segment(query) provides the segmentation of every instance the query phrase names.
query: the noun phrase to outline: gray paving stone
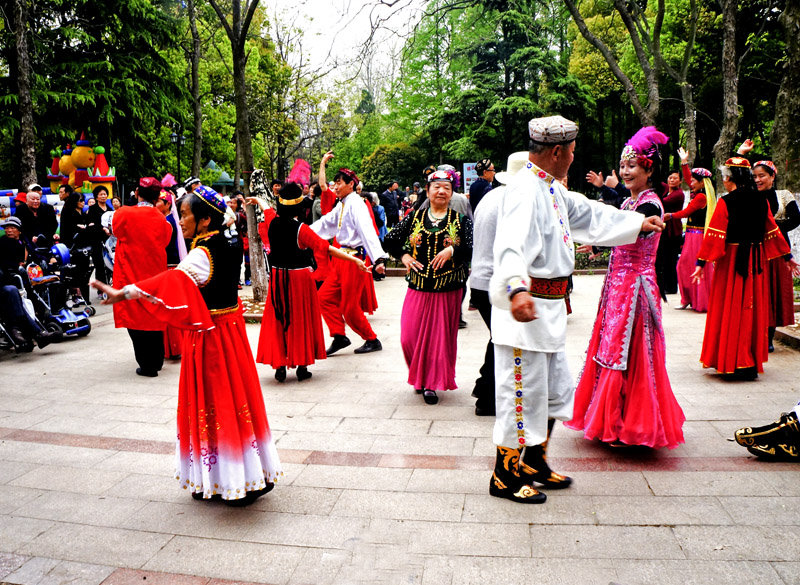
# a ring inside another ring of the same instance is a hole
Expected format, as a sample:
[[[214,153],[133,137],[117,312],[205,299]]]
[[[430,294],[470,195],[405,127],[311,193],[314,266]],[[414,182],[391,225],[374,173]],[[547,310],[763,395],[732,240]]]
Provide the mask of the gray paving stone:
[[[431,427],[431,421],[425,420],[392,419],[378,420],[366,420],[362,418],[344,418],[336,429],[337,432],[357,434],[367,434],[383,436],[418,436],[428,434]]]
[[[17,478],[9,483],[12,485],[50,490],[96,494],[100,494],[121,480],[127,475],[123,472],[97,469],[85,469],[55,465],[43,465]]]
[[[488,494],[488,478],[485,483],[486,493],[479,495],[466,495],[462,522],[473,522],[487,524],[501,523],[537,525],[592,525],[598,523],[591,497],[570,494],[566,491],[547,491],[548,499],[543,505],[523,505],[503,499],[493,497]]]
[[[722,527],[692,526],[680,526],[675,528],[675,534],[688,558],[704,560],[790,561],[794,561],[800,558],[800,526],[744,526]]]
[[[278,512],[300,514],[308,514],[329,515],[343,490],[339,489],[293,486],[289,490],[282,484],[278,484],[275,489],[266,496],[260,498],[250,508],[268,512]]]
[[[5,460],[0,456],[0,484],[5,484],[35,469],[37,464],[10,460]]]
[[[25,555],[19,550],[21,546],[34,539],[45,532],[53,526],[53,522],[45,520],[39,520],[9,515],[0,515],[0,551],[8,553],[18,552]]]
[[[740,585],[744,584],[763,585],[784,585],[778,573],[767,563],[759,562],[714,561],[660,561],[638,560],[614,560],[618,575],[617,582],[626,585],[651,585],[656,583],[660,585]]]
[[[287,583],[304,556],[303,548],[199,538],[176,536],[141,567],[147,570],[175,573],[186,572],[187,568],[191,568],[192,573],[221,579],[277,584]]]
[[[15,516],[99,526],[125,527],[129,517],[144,507],[146,503],[141,500],[80,493],[73,493],[57,491],[42,492],[41,496],[21,506],[14,511]]]
[[[312,432],[292,431],[287,433],[276,442],[277,448],[283,449],[358,452],[368,452],[375,441],[375,437],[370,435],[346,433],[333,433],[323,434]]]
[[[32,554],[57,559],[121,567],[138,568],[159,551],[174,536],[114,528],[61,523],[49,529],[20,547],[17,551],[23,554]]]
[[[761,474],[763,481],[768,484],[781,496],[790,496],[795,497],[800,496],[800,471],[773,471],[769,472],[765,472]],[[750,495],[757,495],[756,493],[750,492],[741,492]]]
[[[0,552],[0,579],[13,572],[29,560],[28,556],[18,555],[11,553]]]
[[[763,473],[746,471],[726,472],[682,472],[644,471],[644,475],[655,495],[664,496],[736,496],[745,493],[755,496],[772,496],[779,495],[778,490],[769,483],[765,482]]]
[[[107,450],[99,449],[79,448],[37,443],[3,440],[0,444],[0,461],[11,461],[32,463],[37,465],[57,465],[84,468],[90,468],[100,461],[109,457],[112,453]]]
[[[740,496],[738,497],[718,497],[720,502],[736,524],[759,526],[797,526],[800,515],[800,497],[781,496],[777,497],[756,497]]]
[[[515,524],[467,524],[443,522],[439,523],[425,522],[414,535],[410,543],[410,552],[422,554],[429,552],[446,555],[462,556],[531,557],[532,542],[527,526]]]
[[[408,483],[412,473],[412,469],[398,469],[367,467],[308,465],[294,480],[294,485],[311,487],[338,488],[344,487],[356,490],[392,491],[402,491]]]
[[[292,514],[271,513],[267,514],[254,515],[252,519],[248,519],[248,528],[241,540],[278,545],[350,550],[353,542],[361,539],[361,535],[368,529],[369,520],[361,518]]]
[[[456,522],[460,520],[464,506],[464,495],[433,492],[416,493],[343,490],[331,513],[332,516],[338,516],[399,519]]]
[[[591,559],[603,558],[610,559],[681,559],[685,558],[677,539],[670,528],[660,527],[616,526],[530,526],[530,539],[536,544],[533,548],[533,556],[539,558],[568,558]]]
[[[295,570],[289,580],[287,585],[331,585],[335,582],[337,575],[343,567],[351,563],[352,555],[350,551],[331,549],[307,549],[298,563]]]
[[[800,562],[772,562],[771,565],[781,578],[785,585],[800,585]]]
[[[236,540],[243,539],[251,526],[256,524],[264,517],[265,513],[243,508],[232,508],[215,501],[196,501],[189,499],[181,503],[149,502],[129,518],[126,528],[148,533],[159,533],[163,535],[178,535],[211,538],[222,540]]]
[[[24,585],[65,585],[77,583],[83,585],[100,585],[115,569],[107,566],[56,560],[37,557],[32,559],[5,579],[10,583],[18,583]]]
[[[610,561],[600,560],[568,559],[539,559],[474,557],[467,562],[463,559],[440,556],[431,556],[426,559],[423,585],[451,582],[454,585],[482,585],[488,583],[532,583],[546,585],[609,585],[616,577],[616,572]]]
[[[21,507],[41,496],[45,492],[41,490],[18,486],[4,485],[0,485],[0,510],[10,513],[14,513]]]
[[[369,451],[373,453],[397,453],[419,455],[470,455],[473,450],[473,438],[461,438],[437,437],[427,435],[414,437],[402,436],[377,436]]]
[[[619,496],[597,496],[592,498],[592,506],[596,512],[597,522],[602,525],[666,526],[681,525],[729,525],[734,523],[726,508],[714,497],[693,497]]]

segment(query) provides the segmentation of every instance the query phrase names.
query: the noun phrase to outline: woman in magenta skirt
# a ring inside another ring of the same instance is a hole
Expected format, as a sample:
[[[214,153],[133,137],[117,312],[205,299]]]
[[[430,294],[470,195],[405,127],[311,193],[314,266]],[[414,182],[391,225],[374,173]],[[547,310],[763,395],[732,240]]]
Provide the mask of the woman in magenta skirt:
[[[391,254],[402,261],[408,271],[407,280],[409,285],[401,315],[401,344],[409,372],[408,381],[429,405],[438,403],[436,391],[455,390],[455,370],[458,326],[463,296],[463,288],[467,279],[472,252],[472,223],[470,219],[448,207],[453,191],[454,174],[449,171],[435,171],[428,176],[428,195],[430,207],[412,212],[387,234],[384,247]]]

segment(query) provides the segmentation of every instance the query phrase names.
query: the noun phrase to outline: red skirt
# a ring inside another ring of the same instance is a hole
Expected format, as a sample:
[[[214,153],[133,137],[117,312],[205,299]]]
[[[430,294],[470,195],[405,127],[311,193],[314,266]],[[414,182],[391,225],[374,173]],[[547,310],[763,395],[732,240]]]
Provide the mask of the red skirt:
[[[401,344],[404,356],[409,369],[408,383],[416,389],[441,390],[449,390],[456,389],[455,374],[458,328],[462,297],[462,289],[446,292],[424,292],[408,288],[401,314]]]
[[[619,441],[628,445],[640,445],[655,448],[667,447],[671,449],[684,442],[682,430],[685,416],[672,391],[666,370],[663,339],[655,329],[661,326],[652,319],[650,312],[639,306],[636,311],[632,328],[626,371],[602,367],[594,359],[600,345],[600,318],[597,319],[587,352],[587,359],[575,392],[573,419],[564,423],[568,428],[584,431],[584,437],[608,443]]]
[[[763,364],[768,358],[768,344],[767,331],[769,322],[767,266],[760,274],[752,274],[752,262],[748,261],[750,273],[746,279],[736,272],[734,264],[738,245],[728,243],[724,257],[715,262],[715,273],[711,293],[710,307],[707,315],[701,357],[703,367],[712,367],[721,373],[733,373],[738,369],[757,367],[757,372],[763,372]],[[763,244],[761,254],[763,259]]]
[[[775,327],[795,324],[794,311],[794,297],[793,280],[790,267],[784,258],[776,258],[769,261],[768,265],[769,299],[769,327]]]
[[[697,284],[692,282],[691,275],[695,269],[697,258],[703,239],[703,230],[696,228],[687,228],[684,244],[677,265],[678,286],[682,305],[691,305],[692,309],[698,312],[707,312],[709,303],[709,297],[714,275],[714,266],[711,262],[706,263],[703,272],[703,279]]]
[[[177,476],[183,487],[208,498],[218,493],[225,499],[241,499],[246,492],[263,488],[267,482],[274,482],[282,473],[278,456],[272,439],[258,377],[246,333],[241,307],[212,317],[214,328],[204,331],[187,331],[184,340],[178,403],[178,425]]]
[[[319,302],[315,284],[311,271],[307,269],[287,270],[272,268],[269,290],[260,331],[256,361],[277,368],[283,366],[293,367],[311,365],[318,359],[325,359],[326,355]],[[288,328],[277,318],[273,302],[277,295],[279,305],[284,301]],[[288,304],[283,300],[288,289]],[[286,290],[283,290],[283,278],[286,278]]]
[[[184,331],[176,327],[167,324],[164,334],[164,353],[166,359],[178,359],[181,355]]]

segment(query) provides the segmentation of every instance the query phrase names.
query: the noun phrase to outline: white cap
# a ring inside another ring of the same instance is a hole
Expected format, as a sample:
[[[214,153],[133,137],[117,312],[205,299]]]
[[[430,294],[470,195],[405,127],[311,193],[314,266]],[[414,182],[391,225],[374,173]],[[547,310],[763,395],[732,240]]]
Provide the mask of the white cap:
[[[524,168],[529,159],[529,155],[528,151],[513,152],[508,158],[507,161],[506,170],[496,173],[495,178],[497,181],[503,184],[507,184],[516,173],[523,168]]]
[[[32,183],[34,184],[29,185],[27,189],[28,192],[38,190],[42,190],[42,186],[37,183]]]

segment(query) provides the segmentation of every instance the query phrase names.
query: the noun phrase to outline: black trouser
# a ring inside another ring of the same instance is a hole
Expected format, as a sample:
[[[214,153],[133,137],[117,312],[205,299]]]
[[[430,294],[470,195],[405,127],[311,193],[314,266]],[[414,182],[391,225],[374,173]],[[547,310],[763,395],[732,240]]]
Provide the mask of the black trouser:
[[[95,277],[99,282],[108,283],[106,268],[103,255],[103,241],[97,241],[92,243],[91,251],[92,259],[95,270]]]
[[[484,362],[480,369],[472,395],[476,398],[476,406],[480,408],[493,409],[495,404],[495,376],[494,353],[494,347],[491,337],[487,344],[485,355]],[[491,333],[491,306],[488,291],[478,290],[473,288],[471,291],[471,301],[473,306],[477,308],[484,322]]]
[[[658,247],[655,265],[658,285],[662,294],[676,294],[678,289],[677,272],[676,267],[682,244],[680,236],[676,237],[670,237],[662,234]]]
[[[39,333],[41,329],[25,310],[21,296],[18,288],[12,285],[2,285],[0,288],[0,314],[8,327],[17,327],[30,340]]]
[[[164,340],[162,331],[146,331],[129,329],[127,330],[133,344],[136,361],[143,372],[151,374],[161,370],[164,362]]]

